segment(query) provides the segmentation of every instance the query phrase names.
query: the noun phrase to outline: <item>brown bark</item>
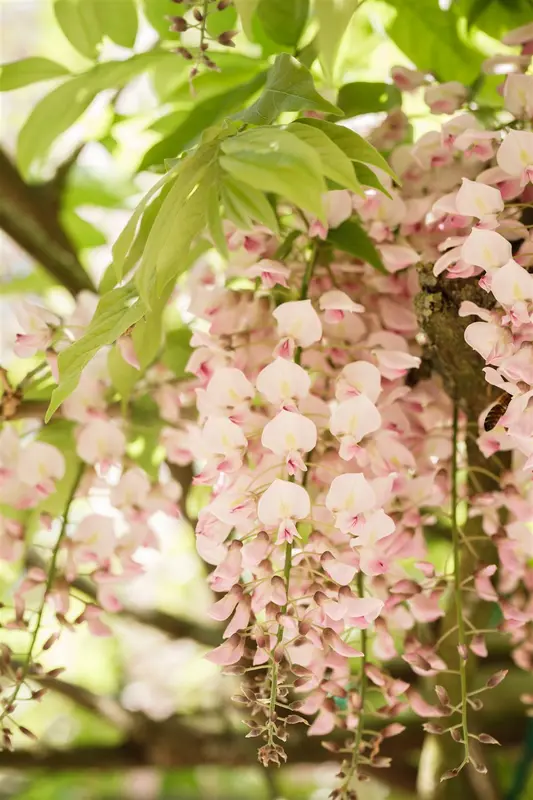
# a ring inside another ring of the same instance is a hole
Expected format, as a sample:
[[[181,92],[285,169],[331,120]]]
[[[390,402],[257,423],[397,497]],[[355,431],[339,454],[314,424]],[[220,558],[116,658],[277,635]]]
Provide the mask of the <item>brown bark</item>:
[[[75,250],[62,227],[59,220],[60,197],[57,182],[35,186],[26,184],[5,152],[0,149],[0,228],[45,269],[74,296],[83,289],[95,290],[94,285],[79,261]]]

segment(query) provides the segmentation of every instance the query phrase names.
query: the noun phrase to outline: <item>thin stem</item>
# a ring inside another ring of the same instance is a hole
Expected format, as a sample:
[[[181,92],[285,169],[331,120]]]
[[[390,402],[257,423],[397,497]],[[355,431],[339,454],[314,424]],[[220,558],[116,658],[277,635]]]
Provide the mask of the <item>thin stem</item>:
[[[457,521],[458,497],[457,475],[458,471],[458,440],[459,418],[459,405],[455,398],[453,410],[453,429],[451,479],[451,520],[454,566],[454,592],[457,623],[457,633],[459,656],[459,670],[461,690],[461,722],[463,734],[465,751],[465,762],[469,756],[467,706],[466,699],[467,695],[466,662],[461,653],[466,651],[466,640],[462,602],[461,581],[461,538]]]
[[[318,249],[316,242],[314,242],[311,251],[305,270],[300,291],[299,299],[303,300],[307,299],[310,283],[317,259]],[[281,609],[281,615],[286,614],[288,605],[293,546],[292,542],[287,542],[285,546],[285,553],[284,568],[283,572],[287,601]],[[277,698],[279,670],[277,662],[272,657],[272,673],[269,704],[270,716],[272,717],[275,712]],[[283,637],[283,625],[279,623],[276,639],[276,649],[280,644]],[[297,347],[295,353],[294,360],[296,364],[300,364],[302,351],[302,347]],[[268,738],[268,743],[272,746],[273,732],[273,728],[269,725]],[[309,470],[304,475],[301,485],[305,486]],[[290,476],[289,480],[294,481],[294,476]]]
[[[359,710],[359,717],[354,740],[353,748],[351,752],[351,762],[342,786],[342,791],[347,791],[350,787],[350,783],[357,774],[361,745],[363,740],[364,728],[364,717],[367,689],[367,682],[366,669],[367,657],[368,635],[366,629],[361,629],[361,650],[363,654],[361,662],[361,668],[359,688],[360,703]],[[360,571],[357,577],[357,582],[358,594],[360,598],[364,598],[364,574]]]
[[[20,670],[15,687],[3,710],[0,714],[0,722],[11,713],[12,706],[16,701],[19,693],[26,680],[32,664],[33,655],[47,600],[55,580],[57,561],[61,544],[66,534],[68,523],[69,510],[83,475],[84,464],[80,462],[77,473],[66,503],[61,528],[53,550],[43,597],[38,611],[35,625],[26,655],[25,661]]]

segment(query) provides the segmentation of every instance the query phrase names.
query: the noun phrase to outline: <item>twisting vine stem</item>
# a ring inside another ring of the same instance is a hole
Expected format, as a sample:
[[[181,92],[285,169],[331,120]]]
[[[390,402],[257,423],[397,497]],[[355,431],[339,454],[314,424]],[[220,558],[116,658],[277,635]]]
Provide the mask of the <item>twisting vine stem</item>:
[[[53,549],[43,596],[37,614],[34,628],[24,662],[20,667],[17,674],[16,683],[12,693],[6,701],[3,709],[0,713],[0,723],[12,712],[14,705],[31,669],[33,656],[43,617],[48,597],[52,589],[56,574],[57,561],[61,545],[67,531],[69,511],[84,472],[84,464],[80,462],[70,491],[67,499],[60,531]]]
[[[460,770],[469,760],[468,717],[466,663],[467,650],[462,602],[461,557],[461,537],[457,520],[458,506],[458,487],[457,483],[458,467],[459,408],[457,398],[455,398],[453,408],[452,447],[451,480],[451,523],[454,569],[454,593],[457,622],[457,633],[461,698],[461,724],[464,742],[464,758],[459,768]]]

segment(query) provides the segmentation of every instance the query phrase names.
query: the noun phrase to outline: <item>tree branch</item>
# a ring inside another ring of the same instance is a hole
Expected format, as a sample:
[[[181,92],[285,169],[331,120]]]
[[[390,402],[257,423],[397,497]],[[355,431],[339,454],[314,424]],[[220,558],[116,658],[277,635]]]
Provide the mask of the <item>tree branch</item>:
[[[125,607],[114,615],[126,617],[140,624],[155,628],[175,639],[189,638],[201,644],[211,647],[217,646],[220,642],[220,630],[216,627],[208,627],[184,620],[159,610]],[[96,586],[87,578],[79,577],[72,582],[72,586],[93,602],[97,600]],[[26,562],[28,567],[40,567],[46,571],[46,563],[35,551],[31,550],[27,553]]]
[[[59,220],[59,199],[53,183],[37,186],[31,186],[25,183],[4,151],[0,149],[0,228],[24,250],[30,255],[73,295],[85,289],[95,291],[95,287],[79,261],[75,249],[63,230]]]

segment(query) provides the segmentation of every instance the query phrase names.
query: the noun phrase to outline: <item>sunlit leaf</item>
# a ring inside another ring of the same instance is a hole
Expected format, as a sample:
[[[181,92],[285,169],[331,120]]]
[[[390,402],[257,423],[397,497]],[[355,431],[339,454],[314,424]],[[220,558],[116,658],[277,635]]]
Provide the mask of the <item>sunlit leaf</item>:
[[[463,42],[458,33],[458,19],[452,12],[443,10],[440,6],[439,0],[386,0],[398,12],[386,31],[393,41],[420,70],[431,72],[441,81],[457,80],[468,84],[478,76],[483,57],[481,53]]]
[[[323,98],[314,88],[313,79],[309,70],[294,58],[284,53],[278,56],[274,64],[268,73],[265,87],[261,95],[253,105],[235,117],[248,123],[259,125],[268,125],[275,121],[283,111],[316,110],[331,114],[342,114],[342,112]]]
[[[345,84],[338,92],[337,104],[342,110],[347,118],[363,114],[387,111],[392,108],[401,106],[402,100],[401,93],[394,85],[378,82],[357,82]]]
[[[136,4],[133,0],[93,0],[95,10],[99,24],[101,33],[108,36],[111,40],[122,47],[131,48],[134,46],[137,34],[138,24]],[[87,0],[82,0],[85,4]]]
[[[352,161],[324,132],[317,128],[297,123],[293,123],[286,129],[312,147],[319,157],[322,165],[323,174],[340,185],[362,195],[362,189],[356,177]]]
[[[252,19],[257,7],[259,0],[234,0],[234,4],[237,10],[244,32],[249,39],[253,41]]]
[[[331,229],[328,234],[328,242],[334,245],[338,249],[343,251],[370,264],[378,271],[386,275],[389,274],[385,268],[379,254],[369,236],[355,220],[348,220],[335,229]]]
[[[264,193],[226,174],[223,181],[226,198],[229,195],[234,206],[240,209],[240,213],[259,223],[264,225],[271,230],[275,234],[279,233],[278,223],[274,212]]]
[[[136,280],[141,296],[149,307],[153,305],[161,295],[168,283],[177,277],[185,267],[185,260],[193,240],[206,224],[210,193],[216,191],[216,166],[217,144],[210,144],[201,147],[180,166],[178,178],[173,184],[163,203],[148,237],[141,264],[136,276]],[[210,174],[206,175],[212,167]]]
[[[273,192],[287,198],[301,208],[323,217],[322,196],[326,189],[319,157],[311,147],[292,134],[282,130],[265,128],[250,131],[227,140],[220,145],[224,154],[220,159],[220,164],[231,176],[253,187],[266,192]]]
[[[31,84],[64,76],[69,74],[69,70],[61,64],[42,57],[31,57],[24,59],[4,64],[0,68],[0,91],[8,91],[20,88]]]
[[[140,170],[146,169],[156,164],[162,164],[166,158],[179,156],[184,150],[194,145],[204,130],[219,120],[223,119],[235,110],[240,107],[264,85],[266,78],[266,73],[260,73],[247,83],[232,89],[228,92],[208,99],[194,106],[187,115],[183,117],[183,122],[167,136],[147,151],[140,165]]]
[[[54,0],[54,12],[58,23],[62,31],[74,48],[83,55],[90,59],[95,59],[98,53],[98,45],[103,37],[95,5],[95,0]]]
[[[100,299],[93,319],[82,337],[60,353],[58,360],[59,365],[60,379],[58,387],[54,390],[46,416],[47,422],[52,415],[77,386],[82,371],[101,348],[113,343],[129,328],[137,323],[146,312],[146,307],[137,296],[133,285],[129,284],[123,287],[117,287]]]
[[[342,125],[337,125],[323,120],[313,119],[301,119],[301,124],[309,125],[317,128],[327,134],[332,141],[352,160],[377,167],[388,173],[391,177],[397,178],[387,162],[373,146],[362,137],[348,128]]]
[[[291,47],[297,44],[306,25],[309,9],[309,0],[292,0],[288,2],[284,0],[259,0],[256,10],[257,16],[266,34],[272,41],[282,45]]]
[[[314,7],[314,15],[318,22],[318,38],[320,61],[329,80],[333,77],[338,50],[349,25],[352,16],[359,4],[359,0],[319,0]]]

